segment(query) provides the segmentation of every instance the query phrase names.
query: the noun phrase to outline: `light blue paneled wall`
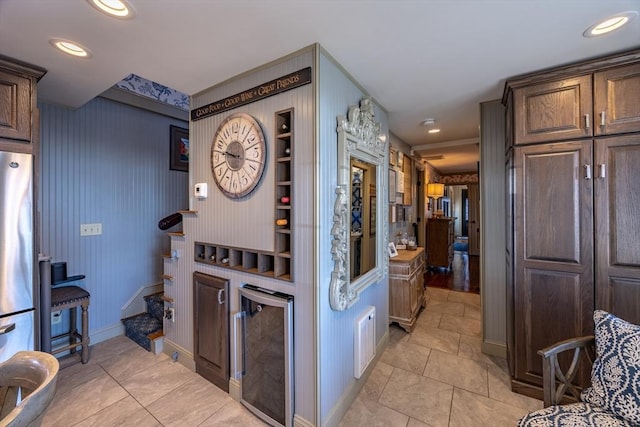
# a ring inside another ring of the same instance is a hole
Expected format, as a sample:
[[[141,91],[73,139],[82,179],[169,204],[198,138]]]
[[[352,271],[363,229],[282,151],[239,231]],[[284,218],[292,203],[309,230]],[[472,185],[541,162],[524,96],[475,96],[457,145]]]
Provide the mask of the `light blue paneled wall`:
[[[330,58],[322,54],[319,63],[319,100],[318,145],[320,164],[318,171],[319,192],[317,196],[318,200],[319,252],[318,256],[319,268],[318,294],[319,376],[321,394],[320,399],[320,424],[325,425],[341,399],[354,387],[354,330],[356,318],[370,305],[376,306],[376,342],[380,341],[388,329],[388,277],[386,276],[378,283],[371,286],[361,295],[359,301],[346,311],[333,311],[329,304],[329,289],[333,264],[331,253],[331,228],[333,224],[333,208],[337,183],[337,115],[346,115],[349,106],[358,104],[364,93]],[[382,132],[388,136],[388,126],[386,113],[376,107],[375,120],[381,123]],[[378,190],[383,195],[386,191],[386,187]]]
[[[41,160],[39,183],[39,202],[40,252],[52,257],[52,261],[67,261],[68,275],[85,274],[87,278],[78,284],[90,291],[89,326],[93,344],[120,331],[120,313],[125,302],[142,286],[162,282],[163,266],[162,254],[168,252],[170,242],[166,232],[158,229],[158,221],[169,214],[188,207],[188,173],[169,170],[169,125],[188,127],[185,122],[101,98],[96,98],[77,110],[40,103]],[[80,223],[102,223],[102,235],[80,237]]]
[[[233,326],[235,314],[240,311],[239,288],[248,284],[294,296],[294,377],[295,415],[306,422],[313,422],[317,419],[316,402],[317,394],[315,364],[315,307],[314,268],[316,256],[314,216],[317,208],[314,189],[315,181],[314,174],[318,167],[315,155],[314,124],[314,84],[312,83],[190,123],[190,147],[193,159],[191,174],[191,189],[195,183],[207,183],[209,197],[201,199],[191,196],[190,208],[198,213],[185,218],[185,235],[174,242],[175,247],[184,247],[184,255],[178,260],[167,262],[167,272],[176,279],[165,287],[166,294],[175,300],[176,315],[175,323],[166,324],[164,341],[189,354],[193,351],[193,284],[192,273],[196,271],[230,280],[228,302],[231,314],[230,321]],[[194,243],[201,242],[246,249],[270,251],[274,249],[275,235],[274,225],[276,200],[275,194],[276,168],[275,133],[275,113],[293,107],[293,149],[291,213],[293,230],[292,239],[292,282],[202,263],[194,261]],[[258,187],[244,199],[232,200],[223,195],[214,182],[211,167],[211,144],[217,129],[224,119],[237,111],[252,115],[261,125],[265,134],[267,149],[267,161],[264,174]],[[314,52],[311,47],[300,51],[193,95],[192,108],[200,107],[304,68],[313,66]],[[240,356],[232,338],[230,352],[232,378]]]

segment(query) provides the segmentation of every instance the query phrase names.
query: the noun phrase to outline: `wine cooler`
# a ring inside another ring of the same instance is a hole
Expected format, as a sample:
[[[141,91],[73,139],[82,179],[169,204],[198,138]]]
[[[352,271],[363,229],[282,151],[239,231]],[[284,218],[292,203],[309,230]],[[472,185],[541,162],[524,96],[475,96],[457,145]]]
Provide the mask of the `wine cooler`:
[[[237,313],[242,325],[241,331],[242,359],[240,387],[241,401],[248,409],[270,425],[292,426],[293,402],[293,296],[247,285],[240,289],[241,312]]]

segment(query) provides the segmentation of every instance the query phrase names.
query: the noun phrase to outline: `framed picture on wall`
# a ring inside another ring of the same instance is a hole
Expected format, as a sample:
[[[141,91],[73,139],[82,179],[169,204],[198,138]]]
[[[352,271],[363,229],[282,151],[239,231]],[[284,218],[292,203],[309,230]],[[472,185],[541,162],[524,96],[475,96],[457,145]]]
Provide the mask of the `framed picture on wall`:
[[[186,129],[171,125],[170,128],[170,170],[188,172],[189,162],[189,131]]]
[[[389,161],[390,165],[394,166],[396,165],[397,155],[397,151],[391,148],[390,147],[389,156]]]
[[[396,199],[396,171],[392,169],[389,169],[388,186],[389,189],[388,200],[389,203],[395,203]]]

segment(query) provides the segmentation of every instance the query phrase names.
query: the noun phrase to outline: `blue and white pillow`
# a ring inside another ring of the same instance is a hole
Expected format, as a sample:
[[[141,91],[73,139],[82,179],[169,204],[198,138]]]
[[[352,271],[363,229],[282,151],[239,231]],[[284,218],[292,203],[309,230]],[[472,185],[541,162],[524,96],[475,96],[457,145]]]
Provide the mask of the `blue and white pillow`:
[[[591,387],[584,390],[581,397],[583,401],[596,405],[617,415],[634,424],[640,424],[640,326],[634,325],[611,314],[597,309],[594,313],[596,349],[596,359],[593,366],[591,376]]]

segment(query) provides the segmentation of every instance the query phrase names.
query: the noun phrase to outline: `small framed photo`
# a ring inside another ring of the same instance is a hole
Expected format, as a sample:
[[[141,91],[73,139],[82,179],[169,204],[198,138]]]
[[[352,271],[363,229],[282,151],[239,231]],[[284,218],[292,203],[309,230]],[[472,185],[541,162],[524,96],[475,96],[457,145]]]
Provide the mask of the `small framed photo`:
[[[402,169],[404,165],[404,153],[403,153],[399,151],[397,153],[397,166]]]
[[[391,241],[388,245],[388,253],[390,258],[392,258],[398,256],[398,253],[394,243],[392,242]]]
[[[189,131],[186,129],[171,125],[170,128],[170,170],[174,170],[188,172],[189,166]]]
[[[397,152],[395,149],[391,148],[390,147],[389,156],[389,161],[390,165],[394,166],[396,165],[397,157]]]

